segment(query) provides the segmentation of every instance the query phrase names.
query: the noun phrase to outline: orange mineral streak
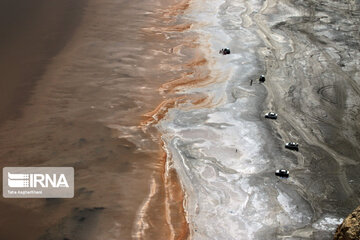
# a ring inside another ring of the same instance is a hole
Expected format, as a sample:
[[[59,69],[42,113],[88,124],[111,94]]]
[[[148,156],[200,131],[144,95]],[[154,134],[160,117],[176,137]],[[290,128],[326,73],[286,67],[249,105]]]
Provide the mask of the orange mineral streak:
[[[156,181],[154,177],[152,177],[151,182],[150,188],[150,192],[148,196],[140,208],[139,212],[137,214],[138,217],[135,228],[136,229],[134,233],[132,235],[133,238],[137,239],[141,239],[145,236],[145,232],[149,227],[147,216],[147,213],[149,210],[150,203],[152,199],[156,193],[157,186]]]
[[[206,103],[209,99],[209,97],[207,96],[203,97],[201,97],[192,101],[192,104],[198,106],[200,105],[201,106]]]
[[[132,236],[134,239],[143,240],[149,239],[184,240],[189,239],[189,235],[190,231],[188,225],[185,215],[185,211],[183,206],[184,196],[182,188],[176,173],[174,169],[170,169],[166,168],[168,159],[162,142],[163,149],[159,167],[153,174],[148,197],[144,201],[138,212],[138,216]]]
[[[186,101],[186,97],[185,96],[181,96],[179,97],[173,98],[165,100],[158,105],[154,110],[150,112],[145,114],[144,116],[146,119],[141,122],[141,126],[147,126],[151,124],[155,124],[157,123],[166,116],[167,111],[168,113],[169,108],[172,108],[181,103],[183,103]]]
[[[189,37],[183,40],[186,40],[181,44],[172,48],[171,53],[174,53],[180,55],[181,51],[184,47],[186,47],[195,49],[195,48],[199,47],[198,39],[194,37]]]
[[[186,213],[184,208],[185,196],[176,171],[171,165],[172,157],[167,155],[165,144],[160,140],[158,141],[162,143],[163,155],[160,162],[159,175],[156,173],[151,185],[149,194],[138,214],[137,231],[133,236],[138,239],[152,239],[160,235],[155,235],[155,231],[162,231],[162,239],[181,240],[190,239],[190,231],[188,223],[186,219]],[[145,131],[166,117],[169,109],[174,108],[192,109],[200,107],[210,107],[213,103],[212,97],[202,93],[182,95],[175,97],[173,94],[163,101],[152,111],[144,115],[144,119],[140,125]],[[210,76],[210,72],[208,69],[208,61],[198,52],[195,57],[187,63],[177,69],[183,69],[182,77],[162,85],[160,89],[161,94],[168,93],[180,88],[189,88],[203,86],[213,80]],[[157,216],[156,219],[147,217],[149,216]],[[162,223],[162,227],[158,226]]]
[[[188,223],[185,217],[185,210],[183,205],[184,201],[184,195],[183,190],[176,172],[174,168],[168,168],[166,162],[171,161],[164,150],[163,156],[163,160],[164,166],[163,171],[162,178],[164,185],[163,185],[165,193],[165,217],[167,225],[170,231],[170,236],[166,239],[173,240],[184,240],[189,239],[190,233]]]
[[[162,13],[164,18],[171,18],[182,13],[189,8],[191,0],[183,0],[169,8],[161,12]]]
[[[172,32],[182,32],[186,30],[189,30],[192,26],[192,24],[188,24],[190,23],[186,24],[180,24],[172,26],[162,28],[163,31]]]
[[[162,179],[164,184],[165,194],[165,210],[166,221],[169,227],[170,231],[170,239],[177,240],[184,240],[189,239],[190,232],[187,221],[185,217],[185,210],[183,205],[184,201],[184,193],[182,187],[175,169],[170,166],[171,160],[171,156],[168,156],[165,150],[165,145],[162,141],[163,155],[162,160],[163,164],[162,175]]]
[[[186,217],[186,213],[184,208],[185,200],[185,195],[177,173],[171,164],[173,160],[169,154],[163,141],[159,139],[162,144],[162,154],[158,169],[154,172],[148,196],[144,201],[142,206],[139,210],[138,216],[133,237],[137,239],[159,239],[184,240],[190,238],[190,229]],[[208,60],[204,56],[199,50],[199,42],[196,36],[185,33],[181,43],[164,52],[177,61],[186,63],[177,65],[170,61],[169,64],[165,61],[159,64],[160,69],[179,73],[181,77],[164,84],[160,87],[159,91],[167,98],[160,103],[154,110],[145,114],[141,126],[144,132],[150,130],[153,126],[166,117],[170,108],[181,108],[185,110],[203,107],[212,106],[214,98],[204,93],[197,93],[176,95],[178,91],[207,85],[217,79],[211,74]],[[142,29],[148,34],[152,36],[163,40],[169,36],[173,32],[185,32],[191,28],[193,24],[187,23],[175,24],[168,26],[155,26],[150,28]],[[176,20],[175,16],[180,14],[189,8],[191,0],[183,0],[161,12],[164,19],[164,23],[172,24]],[[193,58],[188,60],[189,52]]]
[[[190,29],[192,26],[193,25],[189,23],[185,23],[183,24],[179,24],[170,26],[156,27],[143,28],[144,31],[147,32],[155,33],[172,32],[183,32]]]
[[[211,78],[209,76],[201,77],[200,77],[185,76],[178,79],[172,81],[168,83],[162,85],[162,86],[160,89],[161,92],[166,92],[166,93],[170,92],[173,93],[181,89],[182,88],[193,87],[197,87],[204,86],[208,83]]]
[[[225,99],[222,98],[218,99],[213,97],[215,96],[207,95],[203,96],[203,95],[192,95],[191,97],[189,96],[188,95],[190,104],[182,105],[181,108],[186,111],[203,108],[214,108],[224,102]]]
[[[188,67],[192,67],[191,68],[198,66],[202,66],[208,63],[208,61],[203,57],[196,59],[193,61],[185,65]]]
[[[198,52],[196,57],[190,62],[180,66],[174,68],[181,69],[188,69],[188,72],[182,73],[180,78],[176,79],[164,84],[160,88],[160,93],[174,93],[182,88],[196,87],[200,87],[209,84],[213,79],[209,76],[210,72],[208,69],[208,60]]]
[[[169,224],[173,230],[171,235],[171,239],[180,240],[184,240],[189,238],[189,233],[190,233],[187,221],[184,214],[185,210],[183,205],[184,199],[184,194],[175,169],[171,168],[167,173],[165,179],[165,184],[167,203],[167,209],[168,209],[167,213]]]

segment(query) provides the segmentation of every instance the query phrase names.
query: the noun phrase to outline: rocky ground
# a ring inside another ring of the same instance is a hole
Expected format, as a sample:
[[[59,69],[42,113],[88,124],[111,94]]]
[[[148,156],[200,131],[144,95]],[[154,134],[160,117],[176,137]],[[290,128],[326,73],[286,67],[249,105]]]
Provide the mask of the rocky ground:
[[[334,240],[353,240],[360,239],[360,207],[359,207],[353,211],[343,222],[337,229],[335,235]]]

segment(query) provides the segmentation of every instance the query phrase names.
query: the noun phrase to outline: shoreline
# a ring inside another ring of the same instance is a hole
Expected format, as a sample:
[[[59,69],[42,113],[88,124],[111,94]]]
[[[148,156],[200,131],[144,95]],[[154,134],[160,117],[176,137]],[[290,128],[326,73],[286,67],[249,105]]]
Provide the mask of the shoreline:
[[[156,202],[151,200],[155,199],[159,193],[159,187],[164,189],[165,210],[164,217],[168,230],[163,229],[163,232],[169,232],[166,239],[180,240],[185,239],[191,239],[185,208],[186,195],[180,181],[174,168],[171,167],[171,154],[167,149],[161,136],[159,136],[157,141],[162,142],[162,147],[163,155],[161,165],[161,178],[157,180],[153,177],[153,182],[150,188],[149,195],[143,203],[139,210],[137,222],[137,229],[133,235],[136,239],[151,239],[151,230],[149,227],[153,221],[149,217],[151,214],[151,208],[156,211]],[[145,133],[149,127],[156,127],[167,115],[169,109],[173,108],[179,104],[187,102],[189,97],[183,96],[176,96],[170,95],[172,91],[169,87],[163,88],[173,82],[179,80],[174,80],[170,82],[163,83],[158,90],[162,95],[167,94],[168,96],[152,111],[144,114],[144,119],[141,124],[141,127]],[[191,0],[183,0],[178,3],[166,9],[161,11],[165,20],[175,18],[169,21],[176,25],[169,25],[165,27],[153,27],[150,29],[145,29],[155,32],[159,31],[163,34],[168,34],[181,33],[191,28],[191,23],[184,23],[180,20],[181,23],[177,23],[177,18],[181,18],[181,14],[189,8]],[[190,47],[186,42],[182,41],[181,45],[171,48],[170,52],[182,57],[181,50],[185,47]],[[155,231],[160,231],[158,226]],[[146,230],[150,231],[147,234]]]
[[[167,94],[172,94],[179,97],[177,102],[169,107],[174,109],[179,108],[186,111],[190,110],[206,108],[214,108],[224,103],[226,97],[217,95],[210,92],[205,94],[197,91],[197,89],[205,89],[209,86],[223,83],[232,78],[233,72],[226,72],[224,69],[220,70],[220,65],[216,61],[216,49],[211,48],[209,41],[210,36],[205,35],[200,29],[204,23],[200,21],[192,23],[193,27],[188,30],[197,34],[196,39],[190,47],[196,51],[193,58],[183,64],[189,73],[183,74],[181,78],[173,80],[162,85],[160,92]],[[195,233],[198,233],[198,229],[189,215],[193,215],[195,212],[189,212],[188,209],[198,208],[198,206],[188,206],[193,203],[191,197],[193,189],[191,189],[191,184],[187,183],[187,173],[183,172],[183,168],[179,168],[179,163],[176,162],[183,157],[178,155],[179,149],[173,149],[172,145],[168,137],[167,128],[163,124],[169,121],[169,113],[166,118],[162,118],[158,125],[160,132],[165,133],[162,137],[166,147],[165,149],[171,157],[167,160],[169,168],[176,170],[177,174],[181,176],[180,181],[184,194],[184,209],[190,230],[190,234],[189,239],[193,239]],[[198,8],[197,3],[191,0],[190,8]],[[194,9],[189,10],[194,12]],[[191,19],[196,21],[194,18]]]
[[[174,32],[183,30],[183,25],[176,27],[176,22],[160,21],[163,8],[169,6],[170,2],[158,1],[114,1],[98,2],[90,0],[85,10],[82,22],[71,39],[57,56],[52,59],[45,72],[35,86],[32,94],[20,118],[8,121],[1,125],[0,140],[0,154],[3,160],[1,166],[73,166],[75,170],[75,197],[71,199],[2,199],[0,205],[8,217],[20,212],[24,216],[21,220],[2,223],[4,230],[0,232],[5,239],[16,239],[25,238],[30,240],[35,239],[65,238],[72,239],[91,239],[95,236],[99,238],[114,239],[121,237],[128,239],[137,235],[133,228],[142,204],[147,198],[152,182],[152,176],[161,185],[157,185],[159,192],[149,201],[153,207],[146,217],[150,231],[145,231],[144,238],[161,239],[164,235],[173,236],[175,240],[187,235],[186,221],[182,211],[182,196],[175,172],[167,172],[169,177],[165,180],[165,162],[159,134],[154,127],[141,125],[142,121],[146,119],[143,115],[163,100],[156,90],[168,79],[173,78],[177,73],[170,72],[166,65],[178,62],[177,58],[172,59],[169,50],[178,44],[182,44],[181,39],[168,39],[163,35],[143,29],[150,26],[161,26],[159,32],[167,31]],[[168,12],[171,21],[173,12],[180,13],[187,3],[178,5]],[[16,228],[21,224],[26,231],[20,232],[7,230]],[[32,218],[40,218],[44,220],[35,227]]]

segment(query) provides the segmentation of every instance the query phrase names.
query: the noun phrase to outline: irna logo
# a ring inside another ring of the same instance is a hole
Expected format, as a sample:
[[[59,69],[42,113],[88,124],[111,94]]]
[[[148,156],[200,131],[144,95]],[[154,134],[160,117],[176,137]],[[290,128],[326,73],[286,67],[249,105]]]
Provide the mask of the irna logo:
[[[40,187],[45,188],[52,187],[56,188],[63,187],[69,188],[69,185],[64,174],[22,174],[17,173],[15,174],[8,172],[8,186],[12,188],[35,188]]]
[[[74,167],[3,167],[3,197],[8,198],[74,198]]]

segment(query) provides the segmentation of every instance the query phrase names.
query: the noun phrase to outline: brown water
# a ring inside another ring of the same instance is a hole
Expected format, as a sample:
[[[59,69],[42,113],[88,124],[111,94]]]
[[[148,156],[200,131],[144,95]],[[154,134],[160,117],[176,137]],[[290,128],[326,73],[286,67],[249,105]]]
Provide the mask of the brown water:
[[[175,171],[165,171],[165,158],[159,135],[152,124],[158,122],[149,113],[163,101],[157,89],[164,83],[177,78],[185,71],[181,68],[172,69],[168,66],[181,64],[187,55],[174,54],[174,49],[180,51],[186,39],[182,32],[190,25],[176,18],[188,5],[187,1],[138,0],[126,1],[105,0],[101,1],[37,1],[25,1],[2,1],[1,53],[0,64],[1,69],[0,130],[0,166],[71,166],[75,167],[75,197],[71,199],[0,199],[0,239],[184,239],[189,234],[183,211],[183,195]]]
[[[1,73],[0,84],[1,93],[0,98],[0,121],[16,117],[20,113],[19,108],[26,100],[29,95],[34,83],[44,71],[44,67],[52,57],[58,53],[65,45],[78,25],[86,0],[74,1],[43,0],[27,1],[21,1],[3,0],[0,3],[0,70]]]

